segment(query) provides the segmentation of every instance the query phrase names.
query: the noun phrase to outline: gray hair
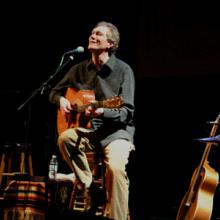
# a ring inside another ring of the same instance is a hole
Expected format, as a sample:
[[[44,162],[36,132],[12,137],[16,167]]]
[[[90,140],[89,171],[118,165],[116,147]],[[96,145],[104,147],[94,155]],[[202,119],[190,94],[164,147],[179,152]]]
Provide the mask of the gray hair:
[[[111,48],[110,49],[109,53],[112,54],[116,53],[117,50],[119,46],[120,38],[120,34],[117,27],[111,23],[110,22],[102,21],[100,22],[98,22],[95,27],[101,26],[105,26],[105,27],[109,28],[109,33],[107,33],[107,40],[111,42],[112,44],[113,42],[113,47]]]

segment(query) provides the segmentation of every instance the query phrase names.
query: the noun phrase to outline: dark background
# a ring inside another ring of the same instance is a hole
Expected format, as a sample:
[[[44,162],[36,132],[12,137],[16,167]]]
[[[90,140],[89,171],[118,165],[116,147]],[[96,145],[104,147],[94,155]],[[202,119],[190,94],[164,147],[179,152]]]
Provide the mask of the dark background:
[[[107,2],[102,1],[88,2],[64,1],[50,2],[30,1],[32,2],[10,1],[2,3],[0,19],[1,29],[1,86],[0,90],[1,102],[1,144],[8,142],[30,142],[32,146],[34,173],[38,175],[47,175],[48,161],[52,153],[57,153],[55,132],[56,126],[56,109],[48,103],[48,94],[50,89],[63,74],[62,72],[51,81],[42,94],[40,88],[56,70],[64,52],[82,46],[86,49],[89,34],[94,25],[99,21],[104,20],[112,22],[119,28],[121,35],[120,47],[117,53],[118,57],[129,63],[135,72],[136,82],[136,113],[135,118],[136,130],[135,139],[136,151],[132,152],[128,169],[131,182],[130,205],[132,220],[147,219],[174,219],[180,203],[189,186],[193,172],[200,162],[205,148],[204,144],[194,142],[192,139],[209,136],[212,126],[206,122],[216,120],[220,110],[219,88],[220,70],[220,27],[220,17],[217,5],[212,2],[192,1],[166,1],[152,0],[148,1],[140,0],[129,3],[121,3],[115,0]],[[210,165],[219,172],[220,162],[220,147],[212,147],[209,157]],[[74,64],[87,57],[88,51],[74,56]],[[215,195],[214,210],[219,206],[217,189]],[[61,162],[60,171],[69,171]],[[17,109],[30,98],[22,108]]]

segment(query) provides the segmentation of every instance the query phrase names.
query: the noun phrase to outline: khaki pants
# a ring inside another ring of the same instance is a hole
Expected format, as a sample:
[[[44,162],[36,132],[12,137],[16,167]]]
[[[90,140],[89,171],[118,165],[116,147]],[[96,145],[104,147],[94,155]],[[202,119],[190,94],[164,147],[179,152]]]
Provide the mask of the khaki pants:
[[[134,149],[133,143],[123,139],[119,139],[112,142],[107,146],[103,149],[104,155],[104,161],[106,165],[105,181],[106,185],[106,190],[108,203],[105,211],[105,215],[116,220],[127,220],[128,212],[129,186],[129,180],[127,176],[126,169],[126,165],[128,162],[130,151]],[[94,146],[92,145],[90,141],[93,137],[93,132],[90,130],[82,128],[72,128],[66,130],[59,136],[58,141],[59,148],[61,153],[66,161],[70,167],[76,174],[80,181],[81,181],[88,189],[92,181],[92,175],[86,156],[85,152],[88,152],[94,150]]]

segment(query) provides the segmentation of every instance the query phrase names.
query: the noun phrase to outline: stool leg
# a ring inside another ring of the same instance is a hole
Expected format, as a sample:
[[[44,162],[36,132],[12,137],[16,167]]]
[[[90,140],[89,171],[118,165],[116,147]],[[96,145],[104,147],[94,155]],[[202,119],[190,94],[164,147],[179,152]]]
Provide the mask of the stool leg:
[[[10,152],[8,156],[9,156],[8,159],[8,163],[7,174],[8,172],[7,177],[6,185],[8,185],[10,180],[10,176],[8,174],[11,173],[12,173],[12,153]]]
[[[129,209],[128,216],[128,220],[131,220],[130,211]]]
[[[3,174],[5,167],[5,153],[3,153],[2,156],[1,160],[0,173],[0,189],[2,185],[2,183]]]
[[[20,165],[20,171],[21,173],[25,173],[25,153],[23,152],[21,152]]]
[[[78,184],[80,184],[80,182],[77,178],[73,184],[73,187],[70,199],[69,205],[69,209],[74,209],[75,204],[77,195],[78,188]]]
[[[20,165],[20,171],[21,173],[25,173],[25,152],[21,152]],[[29,172],[30,175],[33,176],[33,171],[32,158],[30,153],[28,153],[28,158]]]
[[[75,198],[76,190],[76,181],[73,185],[73,188],[71,194],[69,205],[69,209],[73,209],[74,207]]]
[[[32,158],[32,157],[30,153],[29,153],[28,157],[29,167],[29,172],[31,176],[35,175],[33,173]]]

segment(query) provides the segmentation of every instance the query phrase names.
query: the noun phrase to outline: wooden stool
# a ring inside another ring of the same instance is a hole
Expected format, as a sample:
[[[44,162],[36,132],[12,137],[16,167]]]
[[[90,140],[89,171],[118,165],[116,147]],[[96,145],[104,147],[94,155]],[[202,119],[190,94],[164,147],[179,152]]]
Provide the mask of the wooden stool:
[[[27,157],[29,168],[29,172],[30,176],[33,176],[33,172],[32,159],[30,151],[29,146],[28,144],[20,143],[15,143],[11,144],[6,144],[0,147],[1,155],[0,175],[0,188],[3,188],[2,184],[4,175],[5,176],[7,176],[6,182],[6,186],[8,185],[10,177],[16,174],[25,174],[26,170],[25,163],[26,159],[26,155]],[[19,163],[19,169],[17,168],[16,163]]]
[[[104,178],[104,165],[102,161],[102,156],[97,152],[88,152],[90,153],[86,153],[89,165],[93,175],[93,188],[94,192],[85,192],[85,189],[82,189],[81,183],[76,179],[73,189],[70,202],[69,204],[69,208],[74,210],[77,211],[87,211],[91,208],[92,208],[90,203],[91,203],[90,199],[91,194],[100,193],[105,193]],[[105,202],[102,203],[104,204],[97,204],[96,211],[95,215],[102,215],[104,214]],[[93,196],[99,196],[97,194]]]
[[[92,191],[88,193],[84,192],[82,191],[84,191],[81,187],[81,183],[76,178],[73,188],[72,194],[70,199],[69,208],[70,209],[72,209],[76,211],[80,211],[84,212],[86,211],[90,211],[90,214],[97,216],[103,216],[108,213],[105,213],[106,210],[105,210],[107,203],[105,184],[105,165],[103,161],[103,156],[101,152],[88,152],[90,153],[86,153],[87,159],[91,170],[93,175],[93,182],[91,187],[90,187]],[[128,212],[127,220],[131,220],[130,211],[129,209]],[[95,201],[96,204],[91,204]],[[95,199],[94,201],[94,197],[96,197]],[[94,205],[95,207],[92,206]]]

